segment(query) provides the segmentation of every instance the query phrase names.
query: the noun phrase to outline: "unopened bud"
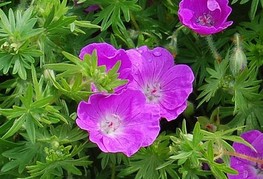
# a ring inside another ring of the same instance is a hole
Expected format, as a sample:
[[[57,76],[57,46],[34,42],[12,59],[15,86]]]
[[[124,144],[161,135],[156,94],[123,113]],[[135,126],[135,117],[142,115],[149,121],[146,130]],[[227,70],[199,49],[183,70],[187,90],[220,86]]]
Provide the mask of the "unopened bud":
[[[237,33],[235,36],[235,40],[236,46],[230,58],[230,69],[232,73],[234,76],[237,75],[244,70],[247,66],[247,59],[245,54],[243,50],[242,49],[240,39],[240,37]]]
[[[247,64],[247,59],[245,54],[241,48],[236,48],[233,53],[230,59],[230,68],[233,75],[237,75],[238,74],[246,68]]]
[[[195,108],[192,102],[187,101],[187,107],[183,113],[183,115],[187,118],[189,118],[194,114]]]
[[[170,39],[170,43],[167,45],[166,46],[166,47],[172,54],[174,58],[176,58],[177,52],[178,51],[177,46],[178,42],[177,41],[177,37],[178,33],[177,31],[171,36],[167,38]]]
[[[47,79],[55,79],[55,75],[54,71],[49,69],[45,69],[43,75],[44,73],[44,78]]]

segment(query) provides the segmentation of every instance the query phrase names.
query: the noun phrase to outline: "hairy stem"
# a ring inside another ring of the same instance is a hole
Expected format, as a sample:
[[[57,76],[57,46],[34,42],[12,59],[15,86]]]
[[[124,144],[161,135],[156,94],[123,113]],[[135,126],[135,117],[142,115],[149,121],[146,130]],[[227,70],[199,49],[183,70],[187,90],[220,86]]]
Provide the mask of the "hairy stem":
[[[218,53],[214,43],[211,35],[207,35],[209,36],[206,36],[206,39],[208,43],[208,45],[213,55],[213,56],[218,63],[221,63],[222,59],[222,58],[219,53]]]
[[[234,156],[239,158],[246,159],[246,160],[254,162],[258,164],[263,164],[263,160],[261,159],[249,156],[247,156],[247,155],[235,152],[224,151],[224,154],[231,155],[229,156]]]

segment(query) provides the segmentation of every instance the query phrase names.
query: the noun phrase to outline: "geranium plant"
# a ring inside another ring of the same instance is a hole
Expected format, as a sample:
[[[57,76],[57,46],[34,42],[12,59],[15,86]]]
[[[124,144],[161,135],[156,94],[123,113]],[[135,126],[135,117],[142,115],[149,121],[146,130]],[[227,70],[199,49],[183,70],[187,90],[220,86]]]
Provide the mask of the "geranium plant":
[[[256,0],[114,0],[7,0],[0,3],[0,178],[39,178],[43,179],[62,178],[94,178],[99,179],[132,178],[139,179],[238,178],[262,179],[263,175],[263,96],[262,92],[263,38],[263,26],[262,1]]]

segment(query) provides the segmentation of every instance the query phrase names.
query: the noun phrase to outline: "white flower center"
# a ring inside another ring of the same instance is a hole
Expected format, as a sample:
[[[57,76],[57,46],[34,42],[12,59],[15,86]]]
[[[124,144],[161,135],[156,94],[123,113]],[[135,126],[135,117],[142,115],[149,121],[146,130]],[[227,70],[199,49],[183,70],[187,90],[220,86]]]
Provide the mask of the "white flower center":
[[[144,93],[146,97],[147,103],[158,103],[160,99],[161,95],[161,85],[159,83],[155,83],[153,84],[147,84],[144,89]]]
[[[209,14],[203,13],[203,15],[202,15],[198,17],[197,16],[196,22],[200,25],[210,27],[214,25],[214,21],[213,17]]]
[[[257,174],[260,175],[258,174],[263,175],[263,164],[256,164]]]
[[[116,130],[118,130],[120,128],[121,124],[121,119],[118,115],[114,114],[111,114],[107,116],[100,122],[100,127],[101,131],[105,134],[114,134]]]

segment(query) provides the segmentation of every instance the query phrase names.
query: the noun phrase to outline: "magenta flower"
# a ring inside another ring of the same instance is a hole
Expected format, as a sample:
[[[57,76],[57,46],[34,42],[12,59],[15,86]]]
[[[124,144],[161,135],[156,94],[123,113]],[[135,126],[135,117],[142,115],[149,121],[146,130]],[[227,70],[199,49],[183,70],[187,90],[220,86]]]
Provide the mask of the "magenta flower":
[[[100,9],[100,7],[96,4],[92,5],[91,5],[84,9],[84,12],[88,13],[96,11]]]
[[[193,89],[192,84],[194,80],[194,76],[191,68],[186,65],[174,65],[174,59],[172,55],[165,49],[160,47],[150,50],[146,46],[142,46],[136,50],[128,50],[127,52],[131,58],[133,65],[132,71],[133,75],[133,81],[128,84],[128,88],[136,90],[140,90],[144,95],[146,100],[146,108],[145,110],[153,114],[159,118],[164,117],[169,121],[174,119],[180,114],[184,111],[187,106],[187,99],[189,95]]]
[[[105,43],[92,43],[82,48],[79,55],[80,59],[83,59],[85,54],[92,54],[92,53],[95,49],[97,52],[98,62],[98,66],[100,66],[105,65],[107,71],[110,70],[119,60],[121,63],[121,65],[119,71],[118,71],[120,80],[121,79],[125,79],[132,80],[131,71],[131,62],[128,55],[126,54],[125,50],[121,49],[118,50],[113,47],[112,45]]]
[[[200,34],[201,35],[208,35],[220,32],[230,26],[233,22],[231,21],[227,21],[227,19],[230,14],[232,10],[230,6],[228,6],[228,0],[182,0],[179,5],[179,8],[178,15],[181,22],[183,24],[194,31]]]
[[[120,94],[107,96],[102,94],[96,94],[91,96],[88,102],[80,102],[77,112],[78,116],[76,123],[82,129],[88,131],[90,141],[95,142],[103,152],[110,152],[112,153],[121,152],[128,156],[130,156],[137,152],[141,148],[152,144],[158,134],[160,129],[158,120],[154,120],[152,114],[143,112],[145,99],[143,94],[139,91],[125,90]]]
[[[243,144],[238,143],[234,142],[233,146],[236,152],[243,155],[247,156],[248,160],[244,159],[244,157],[242,158],[235,157],[231,157],[230,162],[231,167],[236,170],[238,171],[238,175],[228,175],[229,179],[262,179],[263,177],[263,147],[263,135],[260,131],[254,130],[252,130],[242,134],[241,137],[243,138],[253,146],[256,150],[257,151],[255,151],[249,147],[248,147]],[[261,162],[256,162],[257,160],[252,161],[249,157],[256,159]]]

